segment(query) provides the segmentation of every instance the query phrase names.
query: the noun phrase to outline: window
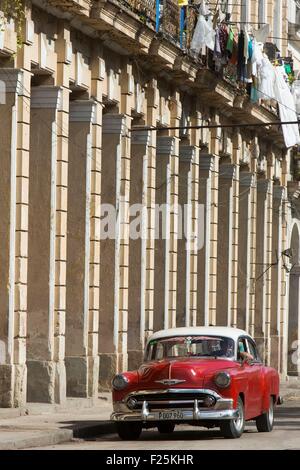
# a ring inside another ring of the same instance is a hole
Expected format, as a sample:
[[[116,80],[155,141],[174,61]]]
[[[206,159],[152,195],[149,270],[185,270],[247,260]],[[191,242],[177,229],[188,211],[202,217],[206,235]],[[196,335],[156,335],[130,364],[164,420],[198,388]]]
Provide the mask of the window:
[[[249,338],[247,338],[248,346],[248,351],[253,357],[255,361],[261,362],[257,352],[256,346],[253,341]]]
[[[250,2],[249,0],[245,0],[242,2],[241,11],[241,21],[244,22],[249,22],[250,20]]]
[[[267,23],[267,9],[266,0],[259,0],[258,11],[258,19],[259,23]]]
[[[282,0],[275,0],[274,4],[273,23],[273,31],[274,41],[278,49],[281,50],[281,46],[282,28]]]
[[[201,357],[218,358],[228,358],[233,359],[234,355],[234,342],[231,338],[215,336],[186,336],[161,338],[157,340],[151,340],[147,348],[146,359],[147,361],[155,360],[160,360],[164,358],[185,357],[190,358],[194,357],[197,358]]]
[[[237,359],[240,360],[241,360],[241,358],[240,353],[245,352],[247,352],[247,345],[246,338],[242,337],[238,339],[238,346]]]

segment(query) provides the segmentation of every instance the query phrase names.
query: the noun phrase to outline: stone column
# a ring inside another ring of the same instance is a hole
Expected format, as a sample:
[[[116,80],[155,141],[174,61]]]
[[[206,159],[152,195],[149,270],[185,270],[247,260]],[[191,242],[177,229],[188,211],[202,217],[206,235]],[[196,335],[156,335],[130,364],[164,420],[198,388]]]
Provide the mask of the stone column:
[[[66,394],[65,383],[66,383],[64,362],[65,352],[65,327],[66,305],[66,274],[67,252],[67,203],[68,181],[68,163],[69,111],[70,91],[69,87],[70,81],[70,63],[68,59],[70,48],[70,24],[64,20],[58,21],[57,36],[57,68],[56,83],[61,89],[61,94],[60,105],[57,111],[57,129],[56,142],[57,148],[56,179],[55,242],[55,295],[54,299],[55,321],[54,356],[57,366],[57,372],[59,387],[56,391],[56,402],[62,402],[65,398]]]
[[[272,262],[275,263],[272,269],[272,280],[271,287],[272,291],[271,302],[271,313],[270,336],[270,362],[271,366],[279,370],[280,366],[280,328],[281,306],[281,290],[282,268],[282,203],[284,192],[284,188],[280,186],[274,186],[273,191],[273,205],[272,228]]]
[[[213,167],[211,174],[211,186],[210,209],[210,243],[209,266],[209,305],[208,324],[215,325],[217,324],[217,318],[216,314],[217,310],[217,261],[218,239],[218,202],[219,180],[219,156],[220,152],[221,130],[220,128],[215,128],[210,131],[209,153],[214,154]],[[213,114],[211,124],[220,124],[220,118],[217,114]]]
[[[156,131],[150,131],[150,139],[148,147],[148,168],[147,179],[148,183],[147,194],[147,209],[148,215],[147,232],[146,255],[146,288],[145,311],[145,340],[153,333],[154,325],[153,326],[154,316],[154,290],[155,268],[155,219],[156,175]],[[156,80],[152,79],[148,83],[146,90],[147,108],[147,125],[155,127],[157,123],[158,108],[159,102],[159,93]]]
[[[101,194],[103,220],[107,219],[108,226],[104,221],[101,231],[101,253],[100,276],[100,311],[99,344],[100,363],[99,368],[99,380],[102,388],[109,389],[112,377],[118,369],[118,356],[122,350],[122,336],[127,334],[127,319],[121,314],[123,310],[120,295],[120,290],[128,286],[128,275],[121,277],[120,267],[122,263],[121,248],[121,229],[125,219],[124,182],[121,177],[128,166],[127,157],[124,139],[126,135],[126,120],[124,114],[104,114],[103,119],[102,156],[102,171]],[[104,238],[105,232],[108,237]]]
[[[270,181],[263,179],[257,181],[257,209],[256,232],[256,269],[255,292],[255,322],[254,335],[262,357],[264,360],[264,357],[266,346],[265,342],[266,336],[267,306],[268,306],[268,271],[270,270],[269,255],[269,239],[268,235],[269,225],[268,217],[269,217],[268,207],[269,199],[268,195],[270,190]]]
[[[251,220],[251,189],[254,184],[254,175],[249,172],[240,172],[239,185],[239,226],[238,249],[238,279],[237,314],[237,327],[249,331],[250,319],[250,301],[251,279],[251,237],[252,233]]]
[[[160,208],[160,214],[156,213],[156,233],[157,238],[155,242],[155,269],[154,292],[154,330],[157,330],[175,325],[169,315],[170,303],[170,263],[171,221],[171,182],[172,176],[171,163],[171,159],[174,152],[175,142],[175,138],[166,136],[157,138],[156,175],[156,203]]]
[[[249,327],[248,332],[253,338],[255,335],[255,317],[256,295],[255,289],[256,285],[256,252],[257,244],[256,246],[257,234],[256,230],[257,207],[257,196],[256,177],[250,190],[251,207],[250,212],[250,273],[249,312]],[[255,159],[253,162],[255,163]]]
[[[179,229],[178,233],[177,284],[177,317],[176,326],[190,326],[196,324],[196,311],[193,299],[193,293],[196,287],[190,284],[193,280],[193,256],[195,249],[192,243],[192,236],[195,232],[193,224],[193,206],[192,193],[194,184],[193,177],[193,163],[196,150],[194,146],[181,145],[179,151],[179,195],[178,199],[179,203]]]
[[[214,211],[212,204],[212,174],[214,166],[214,155],[208,154],[200,153],[199,160],[199,204],[204,206],[204,225],[199,225],[198,230],[203,236],[204,244],[203,248],[198,251],[198,264],[197,269],[198,277],[197,300],[197,325],[209,325],[210,321],[209,319],[211,302],[213,298],[213,292],[211,292],[211,287],[210,280],[213,273],[214,257],[214,251],[212,247],[212,215]],[[200,220],[198,224],[202,224]]]
[[[59,110],[61,105],[62,91],[61,87],[51,87],[44,86],[32,88],[31,111],[31,128],[35,130],[30,137],[30,153],[31,157],[30,174],[29,213],[28,315],[28,339],[27,356],[28,378],[28,401],[32,401],[52,403],[61,401],[65,396],[65,371],[63,358],[56,355],[58,338],[64,339],[64,317],[57,315],[56,304],[59,300],[56,296],[56,261],[58,257],[56,238],[59,227],[57,216],[58,207],[66,211],[66,196],[62,201],[57,190],[59,182],[58,165],[58,135],[60,131],[57,123]]]
[[[29,72],[13,69],[0,69],[0,79],[5,90],[4,101],[0,106],[0,115],[1,119],[0,134],[1,145],[0,150],[1,161],[0,184],[0,211],[2,219],[2,227],[0,231],[0,377],[0,407],[17,407],[23,405],[26,400],[26,339],[27,285],[28,229],[28,189],[29,167],[29,137],[30,115],[30,91],[27,86]]]
[[[222,326],[231,326],[233,321],[232,314],[232,271],[233,249],[233,179],[235,176],[236,167],[232,164],[222,164],[219,168],[219,189],[218,212],[218,245],[217,268],[217,325]]]
[[[148,220],[147,202],[148,190],[148,148],[151,138],[149,130],[139,130],[133,131],[131,141],[131,163],[133,170],[131,174],[130,210],[132,229],[130,232],[129,251],[129,281],[128,316],[128,365],[130,371],[138,368],[142,360],[145,331],[146,288],[147,246]]]
[[[286,269],[287,259],[286,257],[281,264],[280,298],[280,313],[279,328],[280,344],[279,348],[280,352],[280,364],[279,369],[281,376],[285,378],[287,375],[287,358],[288,322],[289,300],[289,275]],[[282,240],[282,251],[290,247],[288,238],[289,216],[289,202],[287,196],[287,190],[286,186],[282,186],[284,187],[282,206],[281,232]],[[286,175],[283,175],[283,185],[286,184]]]
[[[94,298],[94,286],[99,286],[99,263],[94,264],[93,253],[91,243],[94,238],[92,234],[93,224],[98,221],[98,231],[99,229],[99,219],[93,220],[101,208],[92,204],[92,194],[95,190],[95,165],[93,151],[93,134],[95,130],[96,105],[95,101],[80,101],[71,101],[70,106],[69,144],[68,229],[67,264],[66,321],[66,356],[67,396],[92,397],[97,395],[98,387],[99,364],[97,335],[98,329],[98,316],[93,302]]]

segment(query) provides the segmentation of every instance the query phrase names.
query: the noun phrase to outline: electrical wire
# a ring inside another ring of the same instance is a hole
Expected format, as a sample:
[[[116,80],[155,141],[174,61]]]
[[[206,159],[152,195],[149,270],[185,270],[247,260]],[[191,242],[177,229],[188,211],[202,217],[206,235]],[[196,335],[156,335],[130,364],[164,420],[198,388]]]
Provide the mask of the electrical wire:
[[[148,126],[136,127],[132,129],[128,129],[129,132],[136,132],[148,130],[151,131],[178,130],[206,129],[229,128],[246,128],[272,126],[291,125],[300,124],[299,120],[295,121],[275,121],[263,123],[244,123],[222,124],[208,124],[204,125],[182,126]]]

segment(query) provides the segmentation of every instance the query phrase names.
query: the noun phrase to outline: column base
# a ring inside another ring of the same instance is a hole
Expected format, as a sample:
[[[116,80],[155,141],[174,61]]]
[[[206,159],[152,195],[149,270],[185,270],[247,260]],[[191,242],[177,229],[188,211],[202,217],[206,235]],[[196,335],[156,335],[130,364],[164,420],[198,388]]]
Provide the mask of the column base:
[[[111,391],[111,382],[113,378],[117,371],[117,354],[113,353],[101,353],[99,356],[99,389],[103,391]]]
[[[7,408],[20,407],[26,403],[26,365],[9,365],[4,364],[0,366],[0,407]]]
[[[95,357],[65,357],[67,386],[67,397],[81,397],[85,398],[96,397],[98,394],[99,361],[99,356]]]
[[[143,361],[143,357],[144,355],[142,350],[129,350],[128,353],[128,370],[134,370],[138,369]]]
[[[27,363],[27,401],[30,402],[46,403],[55,404],[53,403],[61,404],[65,402],[66,398],[66,378],[65,365],[63,361],[58,362],[50,361],[39,361],[29,360]]]

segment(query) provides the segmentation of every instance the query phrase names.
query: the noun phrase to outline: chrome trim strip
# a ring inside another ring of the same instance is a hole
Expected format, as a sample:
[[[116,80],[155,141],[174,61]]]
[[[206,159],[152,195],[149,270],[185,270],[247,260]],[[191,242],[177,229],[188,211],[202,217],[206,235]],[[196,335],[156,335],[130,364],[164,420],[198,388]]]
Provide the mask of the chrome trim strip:
[[[233,410],[233,399],[225,399],[221,398],[216,402],[214,406],[210,407],[201,407],[200,400],[197,400],[197,405],[201,413],[204,411],[207,412],[217,412],[229,410]],[[132,410],[128,408],[126,404],[121,401],[117,402],[114,402],[113,406],[114,408],[114,414],[119,415],[140,415],[141,411],[139,410]],[[157,411],[167,412],[170,411],[170,408],[166,409],[167,408],[155,408],[155,404],[170,404],[169,401],[163,402],[157,402],[143,401],[143,407],[151,407],[151,413]],[[195,400],[190,401],[190,408],[184,408],[185,411],[192,411],[195,405]],[[172,403],[174,406],[174,410],[182,410],[182,408],[175,406],[186,402],[179,402]]]
[[[132,396],[147,395],[163,394],[172,393],[178,393],[178,394],[191,392],[192,393],[202,393],[214,396],[217,400],[223,398],[218,393],[213,390],[207,389],[187,389],[182,388],[180,389],[167,389],[145,390],[131,391],[123,400],[123,402],[127,401],[128,398]]]
[[[225,410],[200,410],[195,406],[193,410],[180,409],[176,409],[176,411],[182,413],[182,418],[174,420],[177,421],[185,421],[218,420],[226,420],[235,419],[239,417],[239,412],[237,409]],[[116,412],[112,413],[111,418],[112,421],[141,421],[145,422],[152,421],[166,421],[165,417],[160,419],[161,413],[167,413],[171,410],[152,411],[150,412],[145,405],[143,412],[141,413],[134,412],[130,413],[120,413]]]

